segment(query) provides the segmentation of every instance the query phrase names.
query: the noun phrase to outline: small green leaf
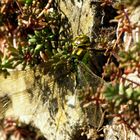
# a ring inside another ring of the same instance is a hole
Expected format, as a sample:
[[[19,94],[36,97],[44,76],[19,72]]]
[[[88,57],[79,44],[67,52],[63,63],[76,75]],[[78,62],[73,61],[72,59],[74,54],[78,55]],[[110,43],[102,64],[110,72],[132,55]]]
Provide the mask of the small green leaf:
[[[12,69],[13,68],[12,63],[9,62],[9,60],[4,60],[2,63],[2,67]]]
[[[115,98],[115,96],[119,95],[119,84],[117,84],[114,86],[113,86],[110,84],[106,89],[105,94],[104,92],[105,97],[109,100],[111,100]]]
[[[126,97],[129,99],[131,99],[133,94],[133,91],[131,87],[127,89],[126,92]]]
[[[34,36],[30,34],[28,34],[29,39],[30,38],[34,38]]]
[[[13,52],[9,54],[14,57],[18,57],[20,55],[14,52]]]
[[[25,2],[28,6],[31,5],[33,0],[25,0]]]
[[[32,38],[28,40],[30,42],[28,43],[35,44],[37,40],[35,39],[37,38]]]
[[[23,55],[24,54],[21,46],[18,46],[18,50],[20,55]],[[26,47],[25,45],[24,47]]]
[[[16,48],[12,47],[8,47],[8,50],[13,53],[15,54],[19,54],[19,52]]]
[[[55,38],[54,37],[54,35],[50,35],[46,38],[51,39]]]
[[[40,36],[40,32],[38,31],[34,31],[35,34],[38,38]]]
[[[43,44],[38,44],[37,46],[36,44],[35,51],[34,49],[35,54],[42,50],[43,46]]]
[[[115,102],[115,106],[118,107],[121,103],[123,100],[123,99],[119,97],[117,98],[116,98]]]
[[[0,50],[0,60],[3,56],[3,54]]]

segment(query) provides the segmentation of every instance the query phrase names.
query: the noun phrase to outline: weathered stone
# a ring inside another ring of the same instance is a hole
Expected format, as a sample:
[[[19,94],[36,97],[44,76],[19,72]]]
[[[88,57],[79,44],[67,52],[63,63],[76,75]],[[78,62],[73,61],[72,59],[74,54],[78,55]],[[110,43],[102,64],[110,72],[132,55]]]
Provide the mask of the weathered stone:
[[[133,140],[131,139],[135,140],[139,140],[139,136],[136,135],[133,131],[129,129],[123,124],[118,123],[116,118],[117,118],[116,116],[111,125],[106,125],[104,128],[104,133],[105,137],[104,135],[104,140],[119,140],[117,139],[121,140],[125,140],[123,139],[129,140]]]
[[[46,68],[38,67],[37,68],[25,70],[26,71],[16,71],[10,72],[10,75],[6,79],[0,74],[0,96],[2,100],[6,94],[10,100],[9,104],[5,110],[4,106],[0,111],[4,113],[5,116],[13,116],[26,123],[32,122],[33,125],[40,129],[44,136],[50,140],[70,140],[82,126],[90,125],[96,128],[98,127],[99,120],[101,119],[102,114],[102,110],[98,110],[98,119],[96,118],[96,114],[95,107],[90,106],[90,113],[91,111],[88,121],[86,116],[90,114],[82,107],[82,100],[78,99],[81,94],[86,94],[86,92],[80,92],[80,89],[76,89],[75,84],[75,79],[73,74],[60,77],[58,79],[51,75],[50,71],[43,72],[41,71]],[[95,85],[92,92],[95,92],[98,85],[103,84],[104,81],[100,78],[93,74],[91,77],[94,82],[93,85]],[[86,91],[87,86],[85,85],[82,89]],[[92,122],[94,117],[94,123]]]
[[[85,0],[87,1],[79,0],[80,1],[74,0],[60,0],[58,3],[58,4],[60,7],[60,9],[65,15],[68,19],[71,25],[72,31],[73,36],[76,36],[83,33],[84,34],[90,35],[93,24],[94,23],[93,18],[93,14],[92,10],[93,10],[91,6],[90,5],[91,0]]]

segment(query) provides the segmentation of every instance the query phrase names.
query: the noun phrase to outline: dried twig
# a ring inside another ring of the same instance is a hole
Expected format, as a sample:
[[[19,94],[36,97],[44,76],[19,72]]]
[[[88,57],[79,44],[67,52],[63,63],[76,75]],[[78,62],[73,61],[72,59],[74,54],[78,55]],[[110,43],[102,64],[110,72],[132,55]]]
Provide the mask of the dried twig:
[[[49,0],[46,6],[45,7],[38,16],[37,19],[41,17],[44,13],[44,12],[48,10],[50,6],[53,1],[54,0]]]

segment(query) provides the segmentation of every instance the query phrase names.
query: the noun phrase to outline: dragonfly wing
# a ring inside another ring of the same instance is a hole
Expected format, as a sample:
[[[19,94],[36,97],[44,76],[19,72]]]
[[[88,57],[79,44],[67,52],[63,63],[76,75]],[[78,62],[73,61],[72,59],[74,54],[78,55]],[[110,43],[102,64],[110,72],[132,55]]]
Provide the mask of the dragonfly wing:
[[[95,91],[99,85],[104,84],[104,80],[93,73],[89,67],[85,64],[83,62],[79,61],[78,66],[78,75],[77,73],[78,77],[77,79],[79,84],[79,85],[86,86],[84,87],[88,86],[93,88],[94,90]]]

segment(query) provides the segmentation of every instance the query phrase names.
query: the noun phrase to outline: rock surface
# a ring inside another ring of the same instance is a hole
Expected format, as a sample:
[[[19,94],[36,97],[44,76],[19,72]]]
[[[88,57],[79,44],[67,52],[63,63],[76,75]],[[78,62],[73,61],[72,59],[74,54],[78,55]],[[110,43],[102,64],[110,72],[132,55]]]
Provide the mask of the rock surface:
[[[0,94],[1,100],[5,98],[7,94],[7,107],[0,109],[2,115],[9,116],[13,116],[20,119],[22,121],[27,123],[32,122],[33,125],[40,129],[46,138],[50,140],[69,140],[73,139],[77,135],[76,132],[78,132],[81,127],[91,125],[96,128],[98,127],[98,124],[101,119],[103,113],[101,109],[95,112],[95,108],[93,104],[89,106],[91,112],[86,113],[87,107],[86,111],[82,106],[82,101],[78,99],[81,95],[80,89],[75,89],[75,81],[73,76],[65,76],[62,78],[55,79],[55,77],[49,73],[51,71],[44,72],[46,73],[40,71],[44,69],[40,67],[23,71],[16,71],[10,72],[10,75],[6,79],[0,74]],[[95,81],[93,90],[94,92],[98,85],[104,83],[100,78],[93,74],[92,77],[93,81]],[[87,115],[91,114],[87,121]],[[1,106],[4,106],[5,101],[3,104],[1,102]],[[87,89],[86,84],[83,89]],[[96,114],[98,114],[98,118],[97,120]],[[94,119],[94,124],[93,121],[93,117]],[[87,92],[82,92],[85,93]]]
[[[58,4],[60,7],[60,9],[65,15],[68,19],[71,25],[72,31],[73,36],[76,36],[80,34],[85,34],[89,35],[91,34],[91,30],[94,23],[93,12],[92,12],[93,10],[91,6],[90,7],[91,0],[85,0],[87,1],[79,0],[80,1],[74,0],[67,0],[69,1],[64,0],[60,0],[58,3]]]

